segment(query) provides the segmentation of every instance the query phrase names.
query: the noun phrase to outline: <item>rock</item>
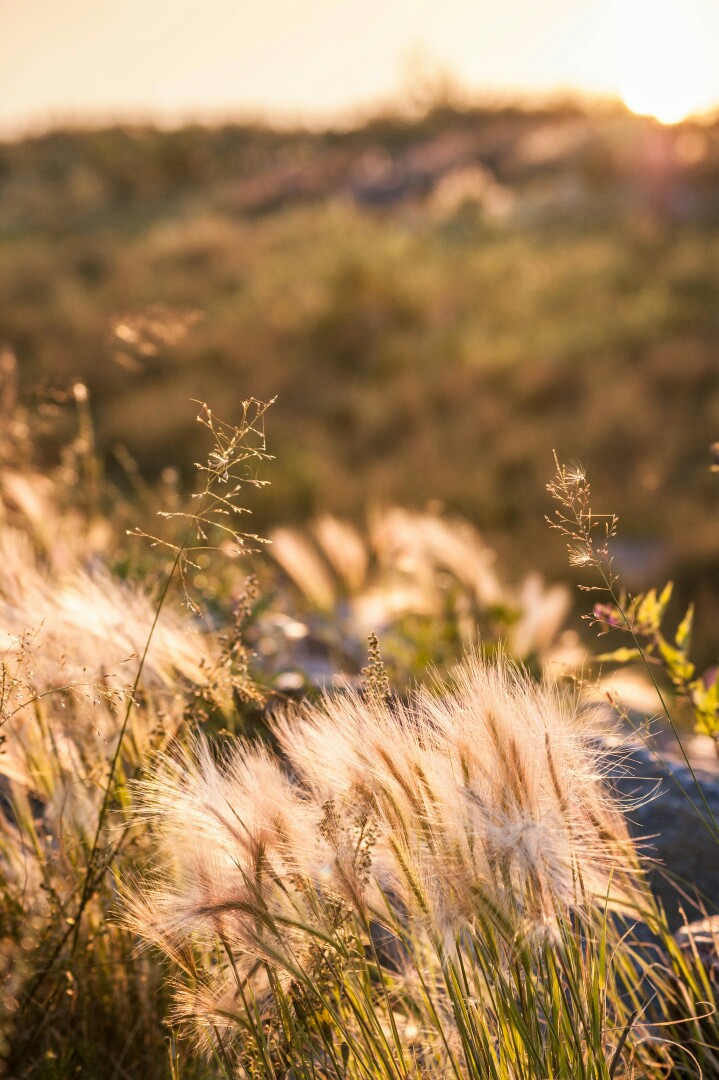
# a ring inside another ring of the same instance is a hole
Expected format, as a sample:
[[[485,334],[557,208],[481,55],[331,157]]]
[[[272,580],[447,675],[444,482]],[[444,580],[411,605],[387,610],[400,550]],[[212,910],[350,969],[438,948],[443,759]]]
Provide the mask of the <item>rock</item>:
[[[645,748],[636,746],[613,778],[613,785],[621,796],[640,803],[627,812],[630,828],[643,853],[655,862],[650,872],[650,885],[665,905],[671,926],[677,926],[686,921],[680,910],[691,913],[692,909],[712,914],[719,909],[719,774],[700,769],[694,769],[696,781],[687,766],[657,759]],[[718,823],[716,827],[711,824],[711,813]]]
[[[682,926],[675,934],[675,939],[682,950],[690,956],[697,956],[713,981],[719,984],[719,916],[714,915],[704,918]]]

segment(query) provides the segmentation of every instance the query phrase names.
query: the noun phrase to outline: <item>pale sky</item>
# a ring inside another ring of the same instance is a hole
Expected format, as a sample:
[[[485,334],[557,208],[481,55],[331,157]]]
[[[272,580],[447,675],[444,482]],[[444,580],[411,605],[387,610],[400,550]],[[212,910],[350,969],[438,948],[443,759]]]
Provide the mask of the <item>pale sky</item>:
[[[56,123],[151,118],[164,123],[256,112],[320,120],[386,100],[400,91],[417,56],[424,67],[447,70],[471,90],[499,92],[570,89],[616,96],[622,78],[616,63],[651,63],[654,44],[652,22],[644,10],[680,4],[682,12],[692,10],[692,29],[681,37],[665,26],[664,42],[688,38],[690,53],[675,74],[698,73],[697,107],[719,103],[719,0],[317,0],[0,0],[0,130],[15,133]],[[623,27],[621,9],[633,8],[631,37]],[[666,72],[666,56],[655,58]]]

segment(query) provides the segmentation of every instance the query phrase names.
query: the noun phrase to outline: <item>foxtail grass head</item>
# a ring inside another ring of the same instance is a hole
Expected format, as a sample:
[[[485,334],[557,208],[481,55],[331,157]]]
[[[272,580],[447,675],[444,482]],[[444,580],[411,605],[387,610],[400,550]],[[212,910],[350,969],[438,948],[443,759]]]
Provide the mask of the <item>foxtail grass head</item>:
[[[381,927],[399,947],[392,963],[412,981],[428,952],[440,963],[463,949],[467,940],[488,940],[503,953],[546,938],[569,916],[631,905],[636,885],[636,862],[623,819],[607,783],[608,764],[592,731],[591,719],[561,690],[538,686],[510,662],[473,656],[457,667],[448,680],[415,691],[407,701],[347,690],[277,717],[273,726],[283,757],[239,740],[219,757],[204,740],[168,756],[140,790],[141,812],[153,821],[162,857],[156,873],[127,888],[128,918],[136,931],[178,962],[186,975],[177,1014],[200,1031],[238,1029],[231,1017],[264,1008],[279,986],[290,997],[294,986],[336,981],[374,950],[373,928]]]

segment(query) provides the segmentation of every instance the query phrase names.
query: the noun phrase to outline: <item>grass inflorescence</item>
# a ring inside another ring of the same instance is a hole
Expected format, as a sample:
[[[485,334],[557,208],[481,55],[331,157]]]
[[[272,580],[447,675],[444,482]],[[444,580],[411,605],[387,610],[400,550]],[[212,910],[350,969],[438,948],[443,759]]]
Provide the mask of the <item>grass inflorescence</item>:
[[[57,469],[44,472],[35,464],[30,426],[10,391],[0,467],[2,582],[0,829],[2,1053],[8,1077],[297,1078],[560,1080],[718,1075],[715,975],[707,957],[675,940],[648,884],[647,862],[627,827],[634,805],[618,795],[616,781],[632,766],[608,735],[607,716],[556,674],[568,591],[530,575],[517,585],[505,577],[484,537],[460,520],[390,508],[372,510],[365,530],[324,514],[306,530],[278,529],[269,548],[239,527],[245,487],[262,485],[256,469],[266,458],[263,402],[245,401],[238,424],[221,422],[203,405],[198,418],[212,442],[195,491],[183,499],[178,478],[163,476],[153,490],[125,461],[132,500],[111,484],[96,458],[87,394],[77,386],[62,403],[79,429]],[[598,574],[606,629],[621,623],[653,673],[663,648],[645,607],[618,592],[610,554],[617,519],[594,516],[585,473],[559,466],[552,488],[573,564]]]

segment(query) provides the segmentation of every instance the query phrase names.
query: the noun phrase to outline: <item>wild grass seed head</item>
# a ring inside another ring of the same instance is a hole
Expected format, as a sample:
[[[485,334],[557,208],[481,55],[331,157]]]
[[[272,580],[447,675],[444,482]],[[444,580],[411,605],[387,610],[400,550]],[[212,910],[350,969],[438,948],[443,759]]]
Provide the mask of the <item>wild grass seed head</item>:
[[[278,716],[273,726],[283,760],[261,746],[237,741],[218,756],[203,739],[165,756],[157,772],[140,785],[140,812],[153,823],[161,855],[156,873],[127,887],[128,920],[139,935],[174,956],[193,948],[214,959],[202,989],[203,1016],[192,988],[177,1005],[185,1021],[199,1026],[227,1011],[228,993],[238,1011],[242,992],[265,1001],[268,971],[287,989],[308,975],[320,981],[357,957],[357,939],[369,948],[369,927],[383,924],[394,938],[405,943],[420,939],[449,954],[466,933],[495,936],[507,945],[544,938],[569,913],[632,905],[637,865],[622,816],[605,780],[610,765],[592,734],[591,718],[558,688],[540,686],[502,657],[491,662],[475,654],[456,668],[449,679],[414,691],[405,703],[348,689]]]

